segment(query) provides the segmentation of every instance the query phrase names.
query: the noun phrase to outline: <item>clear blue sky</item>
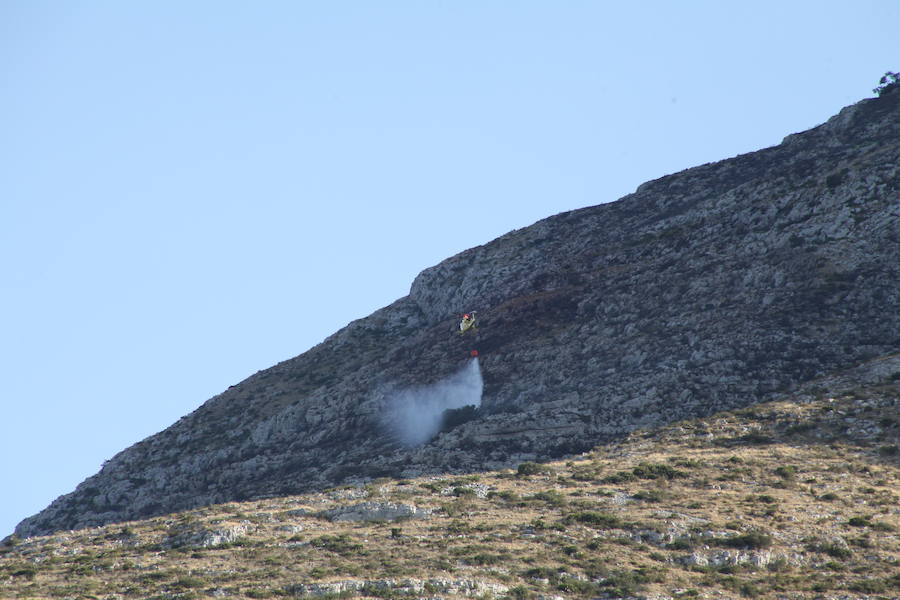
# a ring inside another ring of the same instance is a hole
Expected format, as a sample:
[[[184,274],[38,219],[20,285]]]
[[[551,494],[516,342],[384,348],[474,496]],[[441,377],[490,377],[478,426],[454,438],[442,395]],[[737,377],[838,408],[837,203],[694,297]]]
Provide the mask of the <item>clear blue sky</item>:
[[[648,179],[779,143],[785,135],[817,125],[846,105],[868,96],[885,70],[900,70],[900,2],[673,2],[393,1],[377,2],[83,1],[0,0],[0,399],[2,403],[0,536],[90,475],[116,452],[163,429],[233,383],[306,350],[349,322],[406,295],[416,273],[444,258],[555,213],[618,199]]]

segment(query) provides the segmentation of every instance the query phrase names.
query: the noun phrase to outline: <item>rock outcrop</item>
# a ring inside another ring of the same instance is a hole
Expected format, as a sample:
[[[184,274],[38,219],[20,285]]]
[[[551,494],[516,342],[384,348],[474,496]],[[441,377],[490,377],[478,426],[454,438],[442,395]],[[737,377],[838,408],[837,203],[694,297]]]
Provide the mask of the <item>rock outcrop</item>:
[[[900,236],[900,90],[849,106],[822,126],[787,137],[781,145],[650,181],[619,201],[556,215],[445,260],[416,277],[408,296],[344,328],[308,352],[255,375],[210,400],[172,426],[114,456],[99,473],[18,526],[17,534],[26,536],[144,517],[213,503],[303,492],[385,476],[397,477],[496,468],[579,452],[633,430],[765,401],[812,379],[900,351],[898,268]],[[430,441],[415,447],[404,446],[385,425],[384,416],[394,390],[434,383],[458,371],[473,346],[479,349],[484,385],[481,407],[453,415]],[[477,309],[481,325],[475,338],[453,333],[460,311]]]
[[[384,502],[365,502],[357,504],[339,507],[322,512],[322,516],[334,521],[382,521],[386,522],[399,520],[428,518],[433,512],[429,509],[421,509],[411,504]]]

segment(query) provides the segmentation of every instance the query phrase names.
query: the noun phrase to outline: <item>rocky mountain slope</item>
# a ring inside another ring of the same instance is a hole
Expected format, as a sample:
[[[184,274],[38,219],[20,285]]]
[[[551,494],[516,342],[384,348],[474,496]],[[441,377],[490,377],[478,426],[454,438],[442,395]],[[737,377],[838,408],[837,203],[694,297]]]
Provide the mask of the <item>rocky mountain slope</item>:
[[[21,537],[139,518],[217,503],[300,493],[384,476],[403,477],[482,470],[577,453],[632,431],[770,400],[816,377],[900,351],[898,264],[900,209],[900,91],[893,89],[848,107],[820,127],[788,137],[778,146],[650,181],[619,201],[556,215],[445,260],[416,277],[408,296],[344,328],[308,352],[255,375],[210,400],[172,426],[116,455],[95,475],[16,528]],[[479,350],[484,392],[479,409],[450,411],[435,436],[416,447],[403,444],[385,421],[398,391],[442,381],[462,368],[473,345]],[[481,326],[474,338],[452,333],[460,312],[478,309]]]
[[[308,494],[210,506],[154,518],[25,539],[8,538],[0,547],[0,596],[14,598],[86,597],[107,598],[456,598],[560,600],[567,598],[734,598],[828,600],[896,598],[900,592],[900,517],[899,378],[884,375],[900,372],[900,356],[893,356],[811,383],[785,399],[630,433],[621,439],[563,461],[544,463],[524,462],[508,470],[397,480],[385,479]]]

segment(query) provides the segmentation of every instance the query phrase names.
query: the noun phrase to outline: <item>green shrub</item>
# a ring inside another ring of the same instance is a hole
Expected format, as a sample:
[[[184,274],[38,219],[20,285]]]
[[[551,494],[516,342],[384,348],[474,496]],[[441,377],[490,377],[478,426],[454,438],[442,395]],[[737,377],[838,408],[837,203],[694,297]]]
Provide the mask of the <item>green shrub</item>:
[[[547,466],[532,462],[525,462],[518,465],[517,470],[517,475],[522,476],[526,476],[543,474],[547,474],[553,471]]]
[[[632,571],[622,570],[613,571],[599,584],[610,597],[630,597],[639,595],[647,583],[655,582],[660,583],[665,581],[665,569],[649,567],[642,567]]]
[[[771,535],[763,531],[756,530],[736,536],[717,540],[718,544],[726,547],[739,548],[759,549],[771,547],[773,541]]]
[[[529,600],[535,597],[535,594],[525,586],[519,585],[509,589],[505,598],[509,600]]]
[[[606,513],[602,513],[594,511],[584,511],[570,514],[565,517],[564,522],[568,524],[575,523],[579,523],[596,528],[614,528],[622,526],[622,522],[617,516]]]
[[[872,90],[877,96],[881,96],[893,90],[900,85],[900,73],[897,73],[888,71],[879,79],[879,85]]]
[[[834,543],[821,545],[817,549],[817,550],[835,558],[844,559],[850,558],[852,555],[852,551],[848,548],[842,545]]]
[[[668,550],[692,550],[698,545],[699,541],[697,537],[692,535],[677,537],[670,543],[665,546]]]
[[[661,502],[669,498],[671,495],[661,490],[641,490],[634,494],[632,498],[652,503]]]
[[[21,564],[15,565],[9,568],[9,574],[13,577],[22,577],[28,580],[33,580],[37,573],[37,569],[34,565],[26,564]]]
[[[643,462],[629,471],[620,471],[612,475],[605,477],[601,481],[608,484],[619,484],[636,480],[637,479],[667,479],[669,480],[682,477],[686,477],[686,473],[664,464],[655,464]]]
[[[443,504],[442,508],[447,515],[452,518],[457,518],[468,514],[474,509],[475,504],[471,496],[462,496],[451,502]]]
[[[884,581],[877,579],[870,579],[866,578],[852,582],[847,586],[849,590],[867,594],[879,594],[883,593],[887,590],[887,586]]]
[[[533,567],[522,573],[522,577],[533,579],[546,579],[552,582],[558,578],[560,573],[559,569],[548,567]]]
[[[553,507],[560,507],[566,504],[566,499],[558,490],[547,490],[545,491],[538,492],[531,496],[530,499],[539,500],[544,502]]]
[[[789,571],[793,568],[789,560],[784,557],[780,557],[766,564],[766,568],[769,572],[778,573],[784,573]]]
[[[441,422],[440,431],[445,432],[449,431],[456,427],[475,419],[479,416],[479,409],[473,405],[468,405],[463,407],[454,409],[448,409],[443,412]]]
[[[792,480],[796,478],[797,470],[796,466],[790,465],[784,465],[777,467],[774,471],[774,473],[783,479],[788,480]]]
[[[175,582],[171,584],[174,589],[188,589],[200,587],[207,585],[208,581],[203,578],[189,575],[179,577]]]
[[[348,534],[342,534],[338,535],[324,535],[310,540],[310,546],[343,555],[360,553],[363,549],[362,545],[353,541]]]
[[[505,555],[485,552],[480,552],[472,556],[465,558],[465,562],[470,565],[486,566],[487,565],[495,565],[503,563],[506,559]]]
[[[884,580],[887,587],[894,590],[900,590],[900,573],[896,574]]]
[[[557,589],[564,592],[581,596],[588,596],[592,597],[596,595],[599,589],[597,584],[589,581],[585,581],[569,577],[559,579],[556,585]]]
[[[571,476],[573,480],[578,481],[586,482],[587,481],[596,481],[598,474],[598,470],[595,468],[587,468],[583,467],[574,469]]]
[[[618,473],[604,477],[600,482],[607,484],[620,484],[636,480],[636,476],[631,472],[623,471],[618,472]]]
[[[678,458],[676,457],[669,460],[676,466],[687,468],[700,468],[704,466],[704,462],[700,460],[696,459],[692,459]]]
[[[870,526],[873,530],[885,532],[893,532],[897,529],[893,525],[887,522],[881,521],[874,521],[870,523]]]
[[[848,521],[848,525],[856,527],[864,527],[872,525],[869,517],[861,516],[851,517]]]
[[[669,480],[687,476],[684,472],[678,470],[668,465],[645,463],[642,462],[636,467],[632,471],[635,476],[644,479],[656,479],[663,478]]]
[[[768,435],[758,432],[752,432],[735,439],[739,442],[756,445],[765,445],[774,443],[775,439]]]

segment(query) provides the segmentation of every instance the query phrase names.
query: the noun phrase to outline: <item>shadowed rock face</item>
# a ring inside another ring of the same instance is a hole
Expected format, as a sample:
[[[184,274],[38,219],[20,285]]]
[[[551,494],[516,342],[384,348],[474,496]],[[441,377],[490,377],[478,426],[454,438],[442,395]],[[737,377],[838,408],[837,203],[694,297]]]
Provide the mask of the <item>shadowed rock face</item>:
[[[900,90],[849,107],[820,127],[787,137],[781,145],[651,181],[617,202],[559,214],[462,253],[420,273],[407,296],[340,331],[306,353],[261,372],[217,396],[164,431],[121,452],[75,490],[19,525],[16,533],[25,536],[149,516],[219,502],[301,492],[377,477],[496,468],[578,452],[632,430],[764,401],[813,378],[900,350],[897,272],[900,235]],[[473,346],[479,350],[484,383],[481,408],[455,411],[435,438],[417,447],[406,447],[391,435],[383,416],[394,391],[437,382],[459,371]],[[460,312],[478,309],[480,329],[474,338],[453,333]]]

